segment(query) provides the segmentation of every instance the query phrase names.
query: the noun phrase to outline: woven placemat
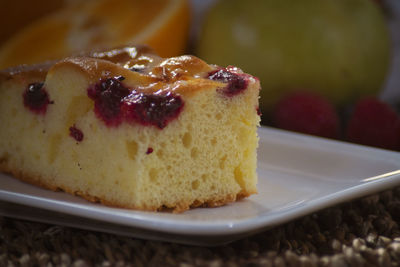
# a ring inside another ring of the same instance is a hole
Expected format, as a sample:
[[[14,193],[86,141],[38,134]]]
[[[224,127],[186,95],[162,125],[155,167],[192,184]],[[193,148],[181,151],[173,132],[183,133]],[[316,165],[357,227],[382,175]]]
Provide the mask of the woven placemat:
[[[400,266],[400,187],[323,210],[247,238],[220,247],[200,247],[137,239],[59,226],[0,217],[0,266],[180,266],[184,267],[193,266]]]

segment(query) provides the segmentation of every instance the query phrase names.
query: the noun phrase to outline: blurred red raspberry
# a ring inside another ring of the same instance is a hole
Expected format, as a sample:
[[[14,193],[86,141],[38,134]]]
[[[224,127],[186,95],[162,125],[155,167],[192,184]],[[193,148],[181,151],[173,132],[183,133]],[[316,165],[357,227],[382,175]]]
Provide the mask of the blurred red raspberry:
[[[340,130],[339,118],[333,105],[322,97],[314,93],[308,92],[294,92],[283,98],[276,106],[273,113],[273,121],[276,127],[288,130],[330,138],[338,138]]]
[[[400,149],[400,117],[389,105],[373,97],[368,97],[362,99],[356,103],[354,110],[349,120],[346,133],[346,137],[348,141],[366,145],[395,150]]]

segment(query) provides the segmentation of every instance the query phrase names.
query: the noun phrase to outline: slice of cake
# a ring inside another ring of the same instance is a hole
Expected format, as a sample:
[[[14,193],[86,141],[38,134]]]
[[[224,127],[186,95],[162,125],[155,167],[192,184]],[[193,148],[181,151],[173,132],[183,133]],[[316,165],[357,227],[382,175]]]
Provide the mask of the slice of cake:
[[[165,208],[180,212],[196,206],[219,206],[256,193],[256,149],[258,140],[256,130],[259,120],[258,108],[259,80],[235,67],[222,68],[210,65],[193,56],[183,56],[166,59],[158,57],[144,47],[125,47],[109,51],[92,53],[85,56],[68,58],[59,62],[8,69],[0,73],[0,170],[27,182],[54,190],[60,190],[108,205],[143,210],[159,210]]]

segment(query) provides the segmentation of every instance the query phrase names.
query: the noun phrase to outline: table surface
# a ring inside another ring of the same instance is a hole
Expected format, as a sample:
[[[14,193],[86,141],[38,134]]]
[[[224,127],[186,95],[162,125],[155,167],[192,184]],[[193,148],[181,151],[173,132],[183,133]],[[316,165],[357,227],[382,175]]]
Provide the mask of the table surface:
[[[337,266],[400,266],[400,186],[393,189],[322,210],[288,223],[226,245],[214,247],[206,247],[182,245],[172,243],[144,240],[59,226],[0,217],[0,266],[53,266],[57,265],[74,266],[211,266]]]

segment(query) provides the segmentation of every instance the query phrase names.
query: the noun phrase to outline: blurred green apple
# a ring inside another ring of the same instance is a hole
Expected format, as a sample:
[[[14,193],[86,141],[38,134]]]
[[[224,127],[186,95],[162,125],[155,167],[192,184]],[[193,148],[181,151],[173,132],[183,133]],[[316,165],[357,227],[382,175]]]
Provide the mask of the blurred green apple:
[[[247,1],[236,0],[220,0],[210,11],[205,19],[202,31],[199,38],[196,52],[198,56],[211,63],[223,66],[235,65],[247,72],[259,77],[262,85],[261,96],[261,110],[266,113],[284,94],[297,89],[305,89],[320,93],[337,105],[345,104],[363,95],[375,94],[381,89],[389,66],[390,46],[389,34],[383,14],[376,3],[371,0],[254,0]]]

